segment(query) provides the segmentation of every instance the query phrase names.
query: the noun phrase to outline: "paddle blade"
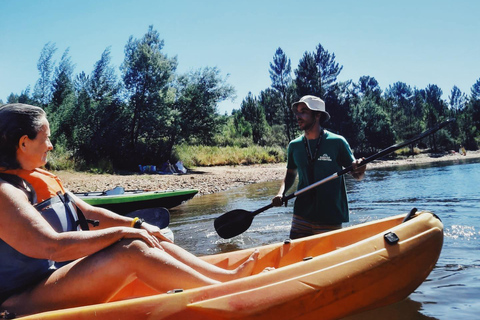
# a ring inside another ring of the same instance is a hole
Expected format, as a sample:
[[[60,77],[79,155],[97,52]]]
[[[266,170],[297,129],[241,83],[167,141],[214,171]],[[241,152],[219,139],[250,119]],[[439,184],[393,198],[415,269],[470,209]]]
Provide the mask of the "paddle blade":
[[[161,229],[165,228],[169,225],[170,221],[170,215],[169,211],[165,208],[161,207],[153,208],[140,209],[129,213],[129,214],[125,215],[132,218],[136,217],[144,219],[149,224],[157,226]]]
[[[218,235],[224,239],[228,239],[238,235],[246,231],[250,226],[253,220],[253,216],[251,212],[244,210],[236,210],[230,211],[222,215],[215,219],[214,224],[215,229]]]

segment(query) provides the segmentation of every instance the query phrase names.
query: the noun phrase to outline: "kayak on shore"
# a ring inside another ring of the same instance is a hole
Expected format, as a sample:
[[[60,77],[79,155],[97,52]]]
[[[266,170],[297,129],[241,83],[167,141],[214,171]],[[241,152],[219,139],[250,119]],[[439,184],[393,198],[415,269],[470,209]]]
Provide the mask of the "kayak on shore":
[[[195,189],[185,189],[158,191],[154,191],[134,190],[126,191],[121,187],[116,187],[116,188],[103,192],[83,192],[75,193],[75,195],[91,205],[102,207],[123,215],[136,210],[142,209],[159,207],[170,208],[177,206],[186,201],[194,197],[199,191]]]
[[[106,303],[41,313],[25,317],[23,319],[53,320],[60,319],[265,319],[336,319],[396,302],[405,299],[426,279],[438,260],[443,242],[443,225],[439,218],[430,212],[413,210],[409,215],[402,214],[314,236],[253,248],[201,257],[206,261],[227,269],[235,268],[243,262],[258,248],[260,253],[251,276],[219,284],[186,290],[175,288],[166,293],[157,292],[137,280],[128,285],[115,295],[110,302]],[[273,271],[261,272],[268,267],[276,267]]]

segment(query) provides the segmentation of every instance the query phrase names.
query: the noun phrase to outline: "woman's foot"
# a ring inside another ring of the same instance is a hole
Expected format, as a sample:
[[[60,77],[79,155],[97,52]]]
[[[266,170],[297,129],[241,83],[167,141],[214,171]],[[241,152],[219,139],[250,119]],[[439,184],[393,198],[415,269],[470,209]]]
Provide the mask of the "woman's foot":
[[[258,259],[259,254],[259,250],[255,248],[255,251],[251,254],[249,258],[238,267],[234,270],[235,278],[239,278],[251,275],[256,262]]]

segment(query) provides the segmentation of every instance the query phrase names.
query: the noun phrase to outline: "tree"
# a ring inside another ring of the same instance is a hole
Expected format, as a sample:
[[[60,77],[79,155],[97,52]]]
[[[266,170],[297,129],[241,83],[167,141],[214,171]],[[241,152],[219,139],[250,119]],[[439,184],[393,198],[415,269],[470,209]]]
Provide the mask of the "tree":
[[[240,111],[242,110],[235,110],[235,109],[232,111],[233,125],[235,129],[235,135],[233,136],[237,137],[239,136],[241,137],[250,139],[251,136],[252,138],[252,125],[245,119],[244,114]],[[248,145],[247,143],[245,146]]]
[[[69,48],[67,48],[63,54],[60,61],[59,65],[55,69],[53,84],[52,100],[50,106],[50,111],[55,112],[57,108],[61,105],[68,95],[74,92],[73,80],[72,79],[73,74],[74,66],[69,55]]]
[[[89,94],[93,100],[98,101],[106,99],[110,100],[118,94],[120,88],[118,82],[116,74],[114,68],[111,64],[110,47],[105,49],[101,56],[100,60],[96,62],[90,78],[89,84]]]
[[[51,121],[52,140],[60,146],[60,144],[68,146],[73,143],[73,130],[77,124],[77,116],[75,108],[75,103],[76,99],[74,89],[73,74],[74,66],[69,55],[69,49],[67,48],[62,56],[59,64],[55,69],[52,97],[51,101],[46,109]]]
[[[285,111],[283,110],[282,105],[284,103],[280,94],[278,91],[271,88],[268,88],[260,92],[258,99],[259,104],[263,106],[267,123],[271,126],[276,125],[283,125],[285,128],[284,115]]]
[[[123,105],[118,95],[120,87],[115,74],[110,62],[110,51],[108,47],[102,54],[100,59],[95,64],[91,75],[89,76],[82,72],[75,78],[75,88],[77,97],[76,106],[77,125],[74,134],[74,144],[75,155],[90,165],[94,165],[101,168],[107,166],[105,169],[109,169],[113,166],[121,167],[124,166],[123,161],[126,157],[122,153],[127,144],[126,137],[124,133],[124,123],[126,123]]]
[[[179,116],[172,120],[172,129],[168,140],[172,143],[167,151],[172,149],[174,144],[178,138],[182,139],[191,143],[211,145],[213,141],[214,135],[218,132],[219,128],[220,120],[217,109],[218,103],[234,96],[235,92],[234,87],[226,83],[226,78],[222,79],[220,75],[220,71],[217,67],[211,68],[207,67],[179,77],[177,81],[177,97],[173,107],[179,112]]]
[[[255,144],[262,144],[262,140],[267,128],[264,111],[262,106],[258,104],[257,100],[250,92],[247,96],[242,102],[240,111],[243,117],[246,121],[250,123],[252,130],[252,139]]]
[[[316,63],[315,57],[312,53],[305,52],[302,58],[300,59],[298,67],[295,71],[296,77],[295,81],[296,85],[296,92],[298,97],[306,95],[313,95],[318,96],[322,98],[321,81],[321,76]]]
[[[169,99],[168,94],[177,64],[176,58],[169,59],[162,51],[165,42],[159,37],[159,33],[150,26],[147,33],[140,39],[135,39],[131,36],[125,48],[125,59],[121,66],[123,80],[128,98],[128,106],[127,111],[130,122],[126,124],[126,130],[130,138],[130,152],[141,159],[131,159],[137,162],[143,159],[152,161],[161,154],[161,140],[166,134],[164,126],[170,116],[168,107],[173,101]],[[146,154],[151,155],[146,158]]]
[[[335,60],[335,53],[330,54],[327,50],[325,50],[321,44],[318,44],[315,54],[315,60],[320,76],[321,91],[319,96],[326,99],[326,95],[330,92],[334,91],[334,87],[336,83],[338,75],[339,75],[343,68],[344,67],[339,65]]]
[[[273,63],[270,63],[270,68],[269,72],[272,83],[272,87],[281,93],[283,97],[285,97],[287,88],[289,87],[292,81],[291,74],[291,62],[281,48],[278,48],[275,53],[273,59]]]
[[[37,68],[39,72],[40,76],[35,85],[34,89],[33,98],[44,108],[50,103],[52,94],[52,84],[51,80],[54,64],[52,60],[53,56],[57,49],[54,43],[48,42],[43,48],[39,59],[37,63]]]
[[[366,97],[358,104],[353,107],[353,122],[359,129],[359,139],[356,140],[357,144],[358,153],[373,153],[380,149],[384,149],[395,142],[395,135],[387,113],[376,103],[374,98]]]
[[[465,107],[468,98],[467,98],[466,94],[462,93],[460,89],[456,86],[455,85],[452,89],[451,94],[449,97],[449,103],[450,107],[454,114],[456,114],[462,111]]]
[[[402,82],[397,82],[388,87],[385,92],[384,97],[386,101],[386,110],[389,114],[389,117],[399,140],[404,141],[410,139],[419,134],[422,130],[422,125],[424,102],[424,94],[415,96],[414,92],[410,86]],[[414,146],[410,144],[411,152],[412,154]]]
[[[379,104],[382,92],[377,80],[373,77],[367,76],[363,76],[359,78],[358,84],[353,85],[355,91],[359,96],[370,97],[370,99],[374,99]]]
[[[289,106],[293,103],[292,91],[291,62],[281,48],[278,48],[273,58],[273,63],[270,63],[270,68],[269,72],[272,83],[272,88],[278,91],[280,98],[280,102],[277,109],[280,109],[283,115],[288,141],[292,139],[294,130],[293,126],[294,118]],[[271,105],[269,109],[275,109]],[[272,105],[277,107],[277,104]]]
[[[480,77],[472,87],[471,90],[471,99],[476,100],[480,100]]]
[[[443,93],[441,89],[438,86],[430,84],[425,90],[426,115],[426,119],[427,127],[432,127],[442,120],[448,115],[446,103],[442,99],[441,97]],[[436,138],[438,133],[429,136],[430,145],[435,152],[438,151],[439,146]]]
[[[466,149],[473,150],[477,150],[480,139],[480,79],[478,79],[471,89],[471,94],[469,100],[463,113],[461,117],[462,128],[465,135],[464,141]]]

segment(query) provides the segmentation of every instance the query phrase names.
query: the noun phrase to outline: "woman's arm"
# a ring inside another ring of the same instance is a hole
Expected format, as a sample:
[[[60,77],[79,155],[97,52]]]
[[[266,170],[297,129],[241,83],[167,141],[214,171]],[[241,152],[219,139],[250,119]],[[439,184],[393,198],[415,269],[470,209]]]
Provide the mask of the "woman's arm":
[[[87,219],[96,220],[100,221],[100,224],[95,228],[102,229],[117,226],[122,226],[127,227],[131,226],[133,219],[128,217],[123,216],[115,213],[109,210],[91,205],[72,193],[68,193],[74,198],[75,203],[84,214]]]
[[[41,259],[48,259],[56,261],[63,261],[74,260],[97,252],[122,239],[141,239],[151,246],[160,247],[159,240],[145,230],[128,227],[115,227],[92,231],[57,233],[29,202],[23,192],[11,185],[0,180],[0,238],[16,250],[30,257]]]
[[[72,195],[76,204],[83,212],[87,219],[97,220],[101,223],[96,227],[91,227],[92,230],[98,229],[102,229],[121,226],[124,227],[131,227],[133,219],[129,217],[122,216],[111,211],[103,208],[93,206],[87,203],[78,197],[74,195]],[[173,242],[169,239],[162,234],[161,229],[154,225],[149,224],[145,222],[141,224],[141,228],[146,230],[152,235],[163,241]]]

